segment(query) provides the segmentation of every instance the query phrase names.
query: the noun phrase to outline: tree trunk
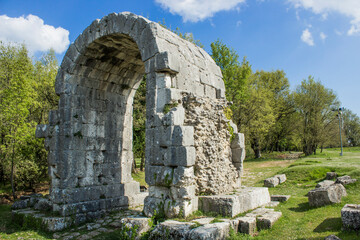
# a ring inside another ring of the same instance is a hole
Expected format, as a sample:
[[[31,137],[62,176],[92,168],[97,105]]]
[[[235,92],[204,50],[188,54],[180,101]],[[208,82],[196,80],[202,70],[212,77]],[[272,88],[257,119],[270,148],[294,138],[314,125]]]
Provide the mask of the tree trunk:
[[[14,160],[12,156],[11,165],[11,185],[13,198],[15,201],[16,197],[14,182]]]
[[[251,144],[251,148],[253,149],[255,156],[255,158],[261,158],[261,151],[259,143],[257,138],[254,138]]]
[[[136,173],[136,161],[134,157],[132,165],[132,173]]]
[[[143,157],[141,158],[140,167],[140,171],[144,171],[144,167],[145,157]]]

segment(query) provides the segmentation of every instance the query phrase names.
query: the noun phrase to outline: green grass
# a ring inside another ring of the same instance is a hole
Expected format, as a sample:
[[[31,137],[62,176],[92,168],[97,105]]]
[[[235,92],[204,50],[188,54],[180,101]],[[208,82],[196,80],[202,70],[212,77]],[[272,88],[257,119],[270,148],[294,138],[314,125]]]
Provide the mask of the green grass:
[[[38,240],[47,239],[51,239],[51,234],[43,232],[39,230],[32,230],[23,228],[20,226],[16,224],[11,221],[12,216],[11,212],[10,205],[0,205],[0,238],[1,240],[6,239],[14,240],[21,239],[34,239]]]
[[[339,156],[339,149],[327,149],[316,155],[303,158],[287,162],[287,166],[285,166],[275,159],[267,159],[260,161],[245,161],[245,169],[253,174],[253,179],[242,181],[246,185],[262,186],[264,179],[279,173],[286,173],[288,181],[274,188],[269,189],[271,195],[278,194],[282,194],[291,195],[290,201],[278,205],[275,209],[280,211],[284,214],[276,224],[270,229],[259,232],[258,236],[252,237],[241,235],[232,234],[230,239],[307,239],[315,240],[316,239],[322,240],[329,235],[334,234],[344,240],[349,240],[360,239],[360,235],[358,235],[354,232],[346,232],[341,230],[342,226],[341,217],[341,209],[346,203],[360,204],[360,149],[350,149],[346,148],[342,157]],[[351,177],[359,179],[357,183],[346,186],[348,196],[343,198],[341,203],[317,208],[310,207],[306,195],[310,190],[315,188],[317,182],[323,181],[327,171],[334,171],[341,175],[350,175]],[[261,166],[267,161],[278,163],[265,168]]]
[[[142,185],[148,187],[148,185],[145,181],[145,171],[139,171],[135,173],[132,173],[132,176],[134,180],[140,183],[140,185]]]

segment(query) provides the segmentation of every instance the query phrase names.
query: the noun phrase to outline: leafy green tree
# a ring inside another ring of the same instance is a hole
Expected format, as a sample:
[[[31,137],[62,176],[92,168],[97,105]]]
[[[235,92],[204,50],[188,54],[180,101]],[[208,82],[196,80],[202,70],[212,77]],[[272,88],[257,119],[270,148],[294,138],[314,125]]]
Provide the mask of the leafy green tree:
[[[360,118],[354,113],[351,110],[345,109],[342,116],[343,122],[344,133],[346,138],[346,144],[352,147],[360,145]]]
[[[21,147],[26,141],[27,137],[32,134],[32,127],[34,127],[28,120],[30,113],[29,109],[31,108],[35,98],[36,93],[32,87],[32,78],[33,66],[25,46],[20,46],[6,45],[0,44],[0,84],[1,88],[0,93],[0,107],[1,141],[0,152],[2,165],[9,161],[11,165],[11,185],[14,199],[16,198],[15,191],[15,184],[14,180],[15,172],[15,165],[23,159],[17,153]]]
[[[234,49],[229,48],[223,43],[219,39],[211,44],[211,55],[215,62],[221,69],[226,90],[226,98],[233,103],[230,107],[233,113],[233,120],[237,125],[240,130],[243,126],[242,119],[242,113],[241,108],[244,107],[244,103],[249,95],[248,88],[248,82],[252,72],[250,63],[244,57],[242,62],[240,64],[238,55]]]
[[[42,139],[35,139],[35,128],[38,123],[46,123],[50,109],[56,108],[58,99],[54,91],[54,84],[58,66],[53,50],[47,54],[46,53],[40,61],[33,62],[29,56],[26,47],[22,45],[0,43],[0,182],[5,183],[10,180],[14,199],[16,196],[16,189],[26,187],[34,189],[34,185],[43,179],[47,176],[47,153],[44,148],[44,143]]]
[[[327,134],[332,127],[331,124],[334,120],[334,113],[331,109],[337,109],[339,105],[337,98],[334,92],[330,89],[325,88],[319,81],[315,81],[313,77],[309,76],[307,80],[303,80],[300,86],[298,86],[294,95],[295,106],[301,117],[301,125],[300,134],[302,142],[303,151],[305,155],[316,154],[316,150],[328,138]]]

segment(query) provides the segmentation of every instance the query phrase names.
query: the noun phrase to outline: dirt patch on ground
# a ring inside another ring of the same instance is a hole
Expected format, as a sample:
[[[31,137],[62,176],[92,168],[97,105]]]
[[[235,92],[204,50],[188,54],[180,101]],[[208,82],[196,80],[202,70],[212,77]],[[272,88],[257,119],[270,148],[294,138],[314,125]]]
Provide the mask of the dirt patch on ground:
[[[44,183],[40,183],[36,185],[34,190],[16,191],[16,194],[17,198],[24,195],[30,195],[34,193],[40,193],[44,195],[49,194],[49,183],[45,182]],[[11,193],[3,193],[1,194],[0,195],[0,204],[12,204],[14,201],[13,197]]]
[[[271,161],[263,162],[258,164],[258,167],[262,168],[263,167],[285,167],[289,165],[295,161],[296,160],[280,160],[278,161]]]

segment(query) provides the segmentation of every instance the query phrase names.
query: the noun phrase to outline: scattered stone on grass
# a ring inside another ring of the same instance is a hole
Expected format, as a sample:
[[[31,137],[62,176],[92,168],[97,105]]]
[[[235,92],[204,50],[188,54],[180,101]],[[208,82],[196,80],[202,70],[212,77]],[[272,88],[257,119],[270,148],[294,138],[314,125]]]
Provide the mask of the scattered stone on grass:
[[[319,207],[327,205],[336,203],[340,203],[342,197],[347,195],[346,190],[342,184],[334,184],[324,188],[317,188],[312,190],[308,192],[308,197],[309,205],[313,207]]]
[[[328,180],[336,179],[337,175],[337,173],[335,172],[327,172],[326,175],[325,179]]]
[[[322,181],[318,183],[317,182],[316,188],[324,188],[328,187],[336,182],[329,180],[325,180],[323,181]]]
[[[345,176],[339,177],[337,178],[335,183],[339,183],[343,185],[343,186],[353,183],[357,181],[357,179],[352,179],[350,176],[346,175]]]
[[[271,195],[271,201],[275,201],[282,202],[288,201],[291,196],[289,195]]]
[[[351,230],[360,231],[360,205],[352,204],[347,204],[342,208],[341,213],[341,215],[343,226],[346,230]]]
[[[324,238],[326,239],[323,240],[342,240],[340,238],[335,235],[330,235]]]
[[[267,187],[276,187],[279,183],[279,179],[276,177],[271,177],[264,180],[264,186]]]
[[[279,179],[279,184],[280,184],[284,183],[287,179],[285,174],[280,174],[273,176],[276,177]]]

